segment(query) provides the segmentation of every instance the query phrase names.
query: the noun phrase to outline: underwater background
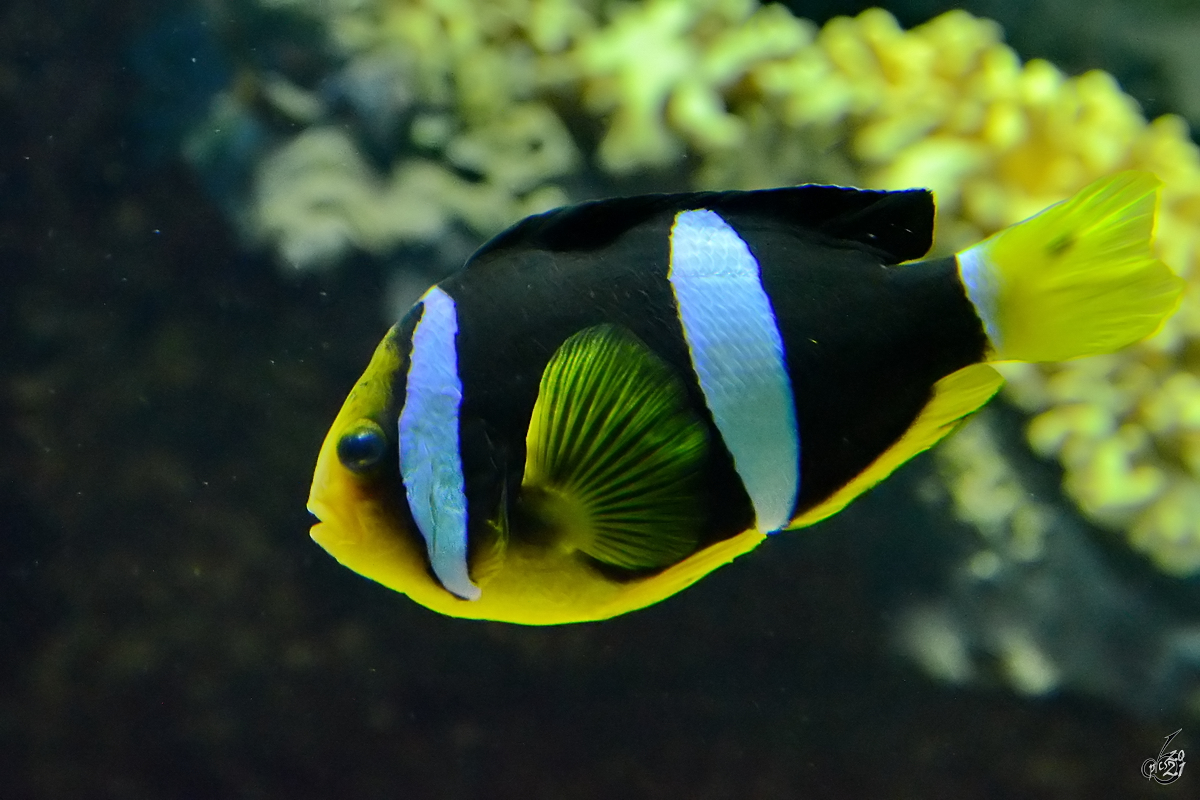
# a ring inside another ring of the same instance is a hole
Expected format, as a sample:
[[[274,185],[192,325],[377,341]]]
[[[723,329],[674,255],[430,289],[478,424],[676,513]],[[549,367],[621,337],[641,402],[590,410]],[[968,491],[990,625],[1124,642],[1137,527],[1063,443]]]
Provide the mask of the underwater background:
[[[1200,739],[1200,160],[1192,132],[1200,121],[1200,8],[1188,0],[902,1],[882,10],[836,0],[760,6],[747,0],[199,0],[179,4],[17,0],[0,8],[0,358],[2,418],[0,568],[0,798],[425,798],[1194,797],[1194,773],[1162,786],[1141,775],[1170,732],[1185,751]],[[310,540],[305,502],[315,454],[333,416],[388,324],[424,289],[515,218],[565,202],[640,191],[832,182],[886,188],[927,185],[939,192],[938,249],[947,253],[1071,193],[1093,178],[1127,166],[1154,170],[1165,182],[1158,252],[1192,286],[1180,311],[1154,339],[1115,356],[1012,372],[1004,395],[954,436],[825,523],[777,538],[663,604],[603,623],[540,629],[441,618],[341,567]]]

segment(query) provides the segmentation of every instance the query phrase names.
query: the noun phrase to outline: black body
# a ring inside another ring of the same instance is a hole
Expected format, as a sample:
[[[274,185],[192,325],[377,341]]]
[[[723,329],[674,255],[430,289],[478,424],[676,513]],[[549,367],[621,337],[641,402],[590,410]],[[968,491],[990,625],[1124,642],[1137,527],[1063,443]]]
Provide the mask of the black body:
[[[905,432],[929,399],[935,381],[984,357],[987,336],[959,280],[954,257],[896,266],[924,255],[932,241],[934,207],[928,191],[874,192],[822,185],[760,191],[659,195],[585,203],[527,219],[483,246],[461,271],[440,284],[456,302],[459,324],[457,347],[462,385],[461,446],[471,520],[494,518],[504,485],[512,498],[520,486],[525,455],[525,437],[544,367],[564,340],[581,329],[604,322],[625,326],[678,371],[698,412],[709,424],[712,444],[706,479],[709,507],[701,544],[734,536],[753,524],[751,505],[713,423],[691,365],[668,278],[671,227],[678,211],[704,208],[718,213],[747,243],[757,261],[783,337],[799,425],[801,488],[794,513],[810,509],[858,474]],[[422,306],[417,305],[397,330],[405,353]],[[396,408],[403,404],[405,374],[396,375]]]

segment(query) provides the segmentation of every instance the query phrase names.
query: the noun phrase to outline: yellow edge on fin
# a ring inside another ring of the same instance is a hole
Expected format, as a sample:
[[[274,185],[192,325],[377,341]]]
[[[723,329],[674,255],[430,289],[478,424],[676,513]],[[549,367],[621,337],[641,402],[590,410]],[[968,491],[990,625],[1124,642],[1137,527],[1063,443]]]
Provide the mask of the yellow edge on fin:
[[[998,391],[1004,381],[1001,375],[989,365],[980,363],[964,367],[938,381],[933,388],[933,396],[904,435],[857,476],[824,501],[795,518],[787,529],[806,527],[839,512],[855,498],[885,478],[901,465],[919,453],[931,447],[948,434],[961,419],[981,407]]]
[[[652,578],[630,585],[608,604],[599,609],[592,619],[598,620],[623,614],[650,606],[678,593],[716,569],[753,550],[766,538],[766,534],[752,528],[732,538],[718,542],[696,553]]]

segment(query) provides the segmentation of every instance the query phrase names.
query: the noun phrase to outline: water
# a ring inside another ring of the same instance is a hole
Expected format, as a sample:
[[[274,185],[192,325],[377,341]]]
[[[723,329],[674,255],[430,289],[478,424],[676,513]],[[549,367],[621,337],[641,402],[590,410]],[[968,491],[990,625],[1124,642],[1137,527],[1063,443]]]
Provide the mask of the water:
[[[136,47],[163,25],[158,7],[135,0],[94,6],[65,0],[54,4],[16,3],[0,14],[0,281],[5,446],[0,451],[2,649],[0,796],[18,798],[412,797],[416,798],[1043,797],[1151,797],[1189,791],[1187,775],[1173,790],[1146,783],[1138,769],[1174,728],[1184,726],[1176,745],[1187,747],[1200,722],[1181,707],[1135,712],[1117,698],[1073,691],[1027,700],[1000,684],[958,688],[937,683],[898,655],[892,643],[896,613],[905,604],[943,591],[947,521],[914,497],[933,467],[925,458],[839,516],[811,531],[777,539],[659,606],[605,623],[552,629],[530,629],[438,617],[340,567],[308,539],[304,505],[313,459],[329,422],[385,327],[377,303],[394,278],[384,262],[361,256],[334,273],[290,277],[239,239],[214,192],[143,124],[149,82],[136,76]]]

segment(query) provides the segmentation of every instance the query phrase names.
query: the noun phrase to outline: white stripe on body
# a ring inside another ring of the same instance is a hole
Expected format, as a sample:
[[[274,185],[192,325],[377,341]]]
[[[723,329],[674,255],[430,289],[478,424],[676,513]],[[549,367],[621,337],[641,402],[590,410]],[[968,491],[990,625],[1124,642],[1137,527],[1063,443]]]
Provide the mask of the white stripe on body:
[[[997,321],[997,306],[1001,288],[1000,279],[988,256],[987,240],[957,254],[959,273],[968,298],[974,306],[992,346],[998,352],[1001,348],[1001,335]]]
[[[768,533],[787,526],[799,491],[799,436],[791,383],[787,372],[782,338],[762,281],[758,263],[743,240],[718,214],[708,210],[680,211],[671,230],[669,275],[690,356],[708,407],[754,507],[757,529]]]

